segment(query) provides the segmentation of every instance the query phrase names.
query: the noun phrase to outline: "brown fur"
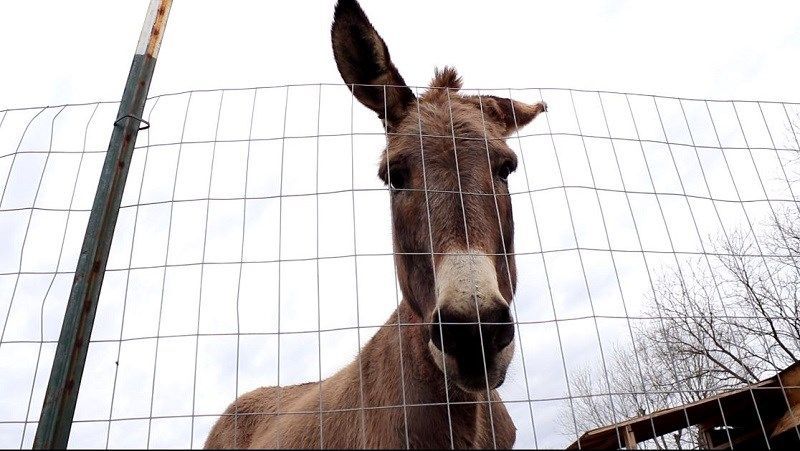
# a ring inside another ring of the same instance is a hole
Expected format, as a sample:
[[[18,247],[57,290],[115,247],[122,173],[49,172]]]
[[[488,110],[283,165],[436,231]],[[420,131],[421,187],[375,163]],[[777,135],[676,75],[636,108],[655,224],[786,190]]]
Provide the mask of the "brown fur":
[[[406,406],[405,413],[408,420],[408,444],[413,448],[450,448],[444,379],[440,370],[436,368],[422,339],[425,328],[411,325],[402,327],[403,370],[404,380],[400,380],[400,335],[397,324],[398,315],[404,324],[418,324],[423,320],[403,303],[387,322],[361,351],[363,381],[359,381],[357,361],[322,382],[283,387],[263,387],[243,395],[225,411],[207,439],[206,448],[250,447],[255,448],[320,448],[320,440],[325,448],[404,448],[406,444],[403,398],[404,385]],[[469,404],[450,405],[454,443],[457,448],[491,448],[493,444],[485,393],[467,393],[449,386],[450,403],[473,402]],[[515,430],[503,403],[492,403],[497,447],[509,448],[514,444]],[[320,434],[320,389],[322,398],[322,434]],[[364,394],[363,410],[360,401],[360,385]],[[496,393],[491,391],[493,400],[500,401]],[[331,410],[346,410],[342,412],[326,412]],[[281,416],[273,415],[279,409]]]
[[[497,283],[493,289],[501,295],[472,317],[469,308],[461,308],[459,322],[471,323],[499,308],[507,310],[516,286],[511,202],[503,175],[516,168],[516,157],[503,139],[546,109],[544,104],[529,105],[503,98],[460,95],[461,79],[452,67],[437,71],[428,92],[416,99],[392,63],[385,45],[355,0],[339,0],[331,33],[338,68],[358,100],[384,118],[389,140],[379,165],[379,177],[392,186],[391,203],[396,268],[403,296],[400,306],[361,351],[358,359],[324,381],[285,387],[263,387],[240,396],[216,423],[205,444],[206,448],[263,447],[309,448],[444,448],[453,445],[458,448],[511,448],[517,435],[513,422],[495,389],[503,381],[514,343],[500,350],[476,347],[460,360],[433,347],[431,323],[443,308],[433,275],[445,254],[468,251],[492,258]],[[483,366],[490,379],[468,384],[460,365],[485,353]],[[445,302],[471,302],[468,296],[453,295]],[[480,326],[483,334],[496,333],[491,324]],[[447,355],[447,380],[441,368],[443,355]],[[368,86],[359,89],[358,84],[387,84],[393,87]],[[450,290],[446,293],[462,293],[470,290]]]

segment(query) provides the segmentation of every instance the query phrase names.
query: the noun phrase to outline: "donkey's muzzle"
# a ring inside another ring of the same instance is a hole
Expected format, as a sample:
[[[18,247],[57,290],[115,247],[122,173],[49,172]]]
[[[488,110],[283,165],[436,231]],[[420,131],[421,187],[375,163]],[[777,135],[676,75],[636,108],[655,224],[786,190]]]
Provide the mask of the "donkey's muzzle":
[[[514,337],[514,327],[510,309],[498,302],[494,308],[481,311],[473,310],[472,314],[451,311],[444,306],[433,313],[430,329],[431,341],[438,350],[455,360],[460,384],[468,388],[485,390],[489,376],[488,388],[494,388],[501,383],[505,372],[506,359],[498,359],[499,354],[510,345]]]

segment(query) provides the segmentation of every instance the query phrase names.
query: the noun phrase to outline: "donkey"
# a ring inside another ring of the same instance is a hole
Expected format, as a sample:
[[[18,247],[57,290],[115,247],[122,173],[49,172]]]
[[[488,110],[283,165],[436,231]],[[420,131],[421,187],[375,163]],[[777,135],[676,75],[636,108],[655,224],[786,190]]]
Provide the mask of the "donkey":
[[[514,351],[514,329],[510,306],[517,282],[513,247],[513,217],[506,177],[517,167],[517,158],[504,139],[547,109],[543,102],[531,105],[500,97],[460,95],[461,79],[451,67],[436,71],[429,89],[417,98],[391,61],[388,48],[355,0],[338,0],[332,26],[333,53],[340,74],[358,101],[378,114],[387,132],[387,146],[381,156],[378,175],[390,188],[395,266],[403,297],[399,307],[360,352],[355,361],[324,381],[283,387],[262,387],[240,396],[226,410],[207,437],[206,448],[256,447],[317,448],[466,448],[513,447],[516,428],[495,389],[502,384]]]

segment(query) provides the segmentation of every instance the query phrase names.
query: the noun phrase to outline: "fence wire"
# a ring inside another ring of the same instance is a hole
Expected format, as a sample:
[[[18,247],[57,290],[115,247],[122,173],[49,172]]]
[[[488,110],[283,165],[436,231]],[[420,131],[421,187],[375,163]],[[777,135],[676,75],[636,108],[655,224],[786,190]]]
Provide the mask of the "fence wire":
[[[519,157],[519,169],[508,178],[516,228],[513,254],[519,273],[513,305],[516,351],[507,379],[498,391],[517,428],[516,447],[545,448],[569,446],[587,430],[705,398],[770,377],[800,359],[800,202],[800,105],[792,103],[688,99],[625,93],[543,89],[464,90],[473,95],[498,95],[526,102],[547,101],[550,110],[506,141]],[[315,84],[184,92],[150,97],[143,117],[152,127],[139,133],[106,273],[70,439],[70,447],[201,447],[212,425],[236,397],[260,386],[287,385],[323,380],[355,360],[361,366],[360,350],[401,303],[391,239],[390,191],[375,176],[388,135],[371,112],[359,106],[343,85]],[[118,104],[99,102],[0,111],[0,234],[4,239],[0,256],[0,447],[31,447],[71,281]],[[359,398],[360,423],[369,409],[402,409],[407,446],[409,408],[430,405],[407,402],[405,385],[400,404],[366,406],[362,385]],[[685,446],[703,445],[684,409],[688,433],[675,439]],[[770,422],[761,418],[753,387],[751,394],[765,442],[769,443]],[[322,409],[322,391],[318,411],[281,414],[317,414],[354,409]],[[644,446],[667,446],[679,443],[649,441]],[[451,194],[495,196],[458,190]],[[415,362],[402,358],[400,372]],[[782,386],[787,404],[793,392]]]

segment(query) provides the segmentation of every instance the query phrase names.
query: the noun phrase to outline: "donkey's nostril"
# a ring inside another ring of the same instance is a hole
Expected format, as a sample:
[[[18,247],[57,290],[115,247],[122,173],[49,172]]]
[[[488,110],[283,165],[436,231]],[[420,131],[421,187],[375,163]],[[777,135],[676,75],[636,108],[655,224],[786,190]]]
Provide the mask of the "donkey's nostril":
[[[433,313],[430,329],[431,340],[436,348],[442,351],[442,339],[443,331],[440,326],[441,326],[439,310]]]
[[[490,320],[486,319],[487,324],[484,329],[488,331],[486,335],[490,336],[493,344],[496,351],[502,350],[512,342],[514,337],[514,326],[509,307],[505,307],[494,311],[490,315]]]
[[[436,310],[433,314],[430,329],[431,339],[435,347],[441,351],[453,353],[458,337],[460,331],[458,329],[464,321],[453,316],[442,310]],[[446,343],[447,351],[443,350],[443,341]]]
[[[480,330],[477,316],[470,315],[469,317],[452,313],[447,309],[441,309],[434,312],[429,330],[432,342],[437,349],[448,354],[456,356],[460,353],[467,355],[481,355],[480,348],[485,350],[487,357],[491,356],[500,351],[510,344],[514,336],[513,320],[509,308],[505,306],[480,313]]]

